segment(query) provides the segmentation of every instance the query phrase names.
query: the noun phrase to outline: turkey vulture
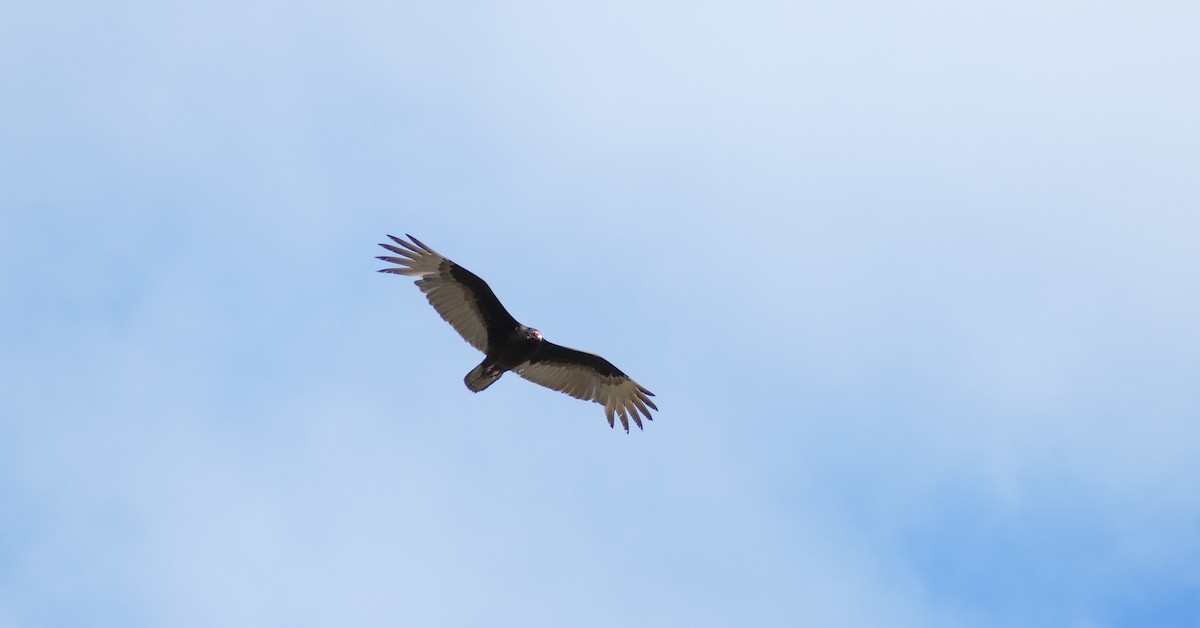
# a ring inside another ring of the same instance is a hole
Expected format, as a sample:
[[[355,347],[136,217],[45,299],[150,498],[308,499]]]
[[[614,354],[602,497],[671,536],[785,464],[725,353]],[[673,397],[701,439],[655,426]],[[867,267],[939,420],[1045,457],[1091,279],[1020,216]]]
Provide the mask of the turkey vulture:
[[[544,339],[539,331],[521,324],[508,312],[487,284],[479,277],[433,250],[409,234],[409,241],[388,235],[396,244],[379,244],[398,256],[379,256],[378,259],[398,265],[378,271],[416,277],[415,282],[441,317],[449,323],[469,344],[485,354],[485,359],[465,376],[464,383],[473,392],[481,392],[510,370],[527,380],[578,398],[602,404],[610,427],[614,426],[614,413],[619,417],[625,431],[629,432],[629,417],[642,430],[641,416],[653,420],[647,407],[658,410],[649,397],[654,395],[602,357],[555,344]]]

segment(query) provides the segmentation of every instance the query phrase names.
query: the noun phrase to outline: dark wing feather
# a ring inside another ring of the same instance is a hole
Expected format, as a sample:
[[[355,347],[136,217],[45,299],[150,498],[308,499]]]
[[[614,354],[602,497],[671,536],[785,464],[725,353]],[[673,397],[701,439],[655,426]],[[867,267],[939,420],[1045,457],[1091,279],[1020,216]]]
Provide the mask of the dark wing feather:
[[[657,410],[657,406],[648,398],[654,394],[641,386],[605,359],[599,356],[543,341],[537,353],[528,361],[512,369],[521,377],[535,383],[567,394],[577,398],[596,402],[604,406],[606,416],[611,428],[614,424],[614,414],[619,417],[625,430],[629,430],[629,417],[641,430],[642,426],[641,416],[653,420],[648,408]]]
[[[434,251],[411,235],[407,236],[412,242],[388,235],[398,246],[379,244],[398,256],[381,256],[377,258],[398,265],[378,271],[419,278],[415,282],[441,317],[445,320],[473,347],[486,353],[490,338],[504,338],[518,324],[483,280],[469,271]]]

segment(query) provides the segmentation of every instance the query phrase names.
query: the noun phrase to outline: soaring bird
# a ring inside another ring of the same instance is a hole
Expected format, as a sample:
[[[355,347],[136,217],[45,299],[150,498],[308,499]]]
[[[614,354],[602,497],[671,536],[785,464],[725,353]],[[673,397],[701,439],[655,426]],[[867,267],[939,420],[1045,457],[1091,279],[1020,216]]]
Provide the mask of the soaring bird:
[[[418,278],[414,281],[434,308],[469,344],[485,354],[484,360],[464,377],[464,384],[473,392],[483,391],[508,371],[539,385],[603,405],[608,423],[612,427],[616,415],[627,433],[630,417],[640,430],[643,426],[641,418],[652,419],[649,409],[659,410],[650,398],[653,394],[607,360],[597,355],[562,346],[545,340],[538,330],[519,323],[505,308],[486,282],[465,268],[438,253],[411,235],[406,240],[388,235],[395,244],[380,243],[382,247],[396,255],[377,258],[396,265],[378,271]]]

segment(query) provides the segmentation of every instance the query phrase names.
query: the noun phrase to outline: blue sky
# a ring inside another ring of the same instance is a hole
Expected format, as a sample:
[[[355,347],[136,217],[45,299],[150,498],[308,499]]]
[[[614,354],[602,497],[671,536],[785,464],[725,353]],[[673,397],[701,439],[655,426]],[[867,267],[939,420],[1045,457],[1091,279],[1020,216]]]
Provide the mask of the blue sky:
[[[1200,88],[1200,5],[1186,2],[519,3],[16,3],[0,8],[0,312],[0,626],[636,625],[651,626],[1193,626],[1200,622]],[[384,233],[411,233],[488,280],[512,312],[556,342],[602,353],[656,393],[661,411],[642,433],[608,429],[601,409],[508,377],[476,396],[460,383],[479,356],[442,323],[409,281],[373,272]]]

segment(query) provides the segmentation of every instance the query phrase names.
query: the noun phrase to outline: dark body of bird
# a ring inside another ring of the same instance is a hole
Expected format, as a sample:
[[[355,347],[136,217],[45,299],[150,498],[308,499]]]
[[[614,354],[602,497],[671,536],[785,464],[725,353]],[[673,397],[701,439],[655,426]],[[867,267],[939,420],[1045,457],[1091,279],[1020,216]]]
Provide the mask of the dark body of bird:
[[[649,397],[654,395],[602,357],[546,341],[538,330],[521,324],[507,311],[486,282],[468,270],[439,254],[410,235],[411,242],[389,235],[395,244],[379,244],[398,256],[380,256],[379,259],[398,265],[379,271],[416,277],[415,284],[420,288],[436,311],[470,344],[485,354],[485,359],[465,376],[464,383],[473,392],[483,391],[509,370],[534,383],[603,405],[609,425],[614,426],[614,415],[619,418],[625,430],[629,431],[629,418],[642,429],[642,417],[652,420],[649,409],[658,410]]]

